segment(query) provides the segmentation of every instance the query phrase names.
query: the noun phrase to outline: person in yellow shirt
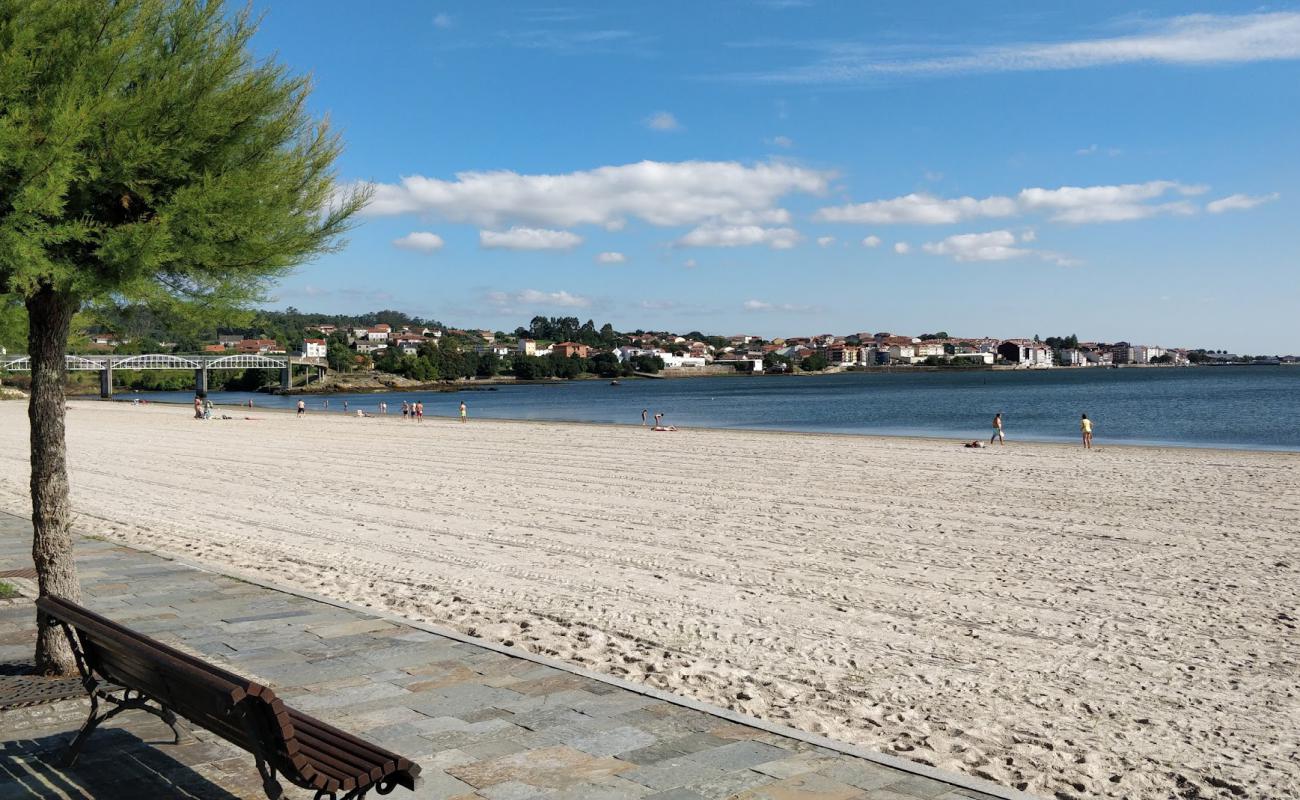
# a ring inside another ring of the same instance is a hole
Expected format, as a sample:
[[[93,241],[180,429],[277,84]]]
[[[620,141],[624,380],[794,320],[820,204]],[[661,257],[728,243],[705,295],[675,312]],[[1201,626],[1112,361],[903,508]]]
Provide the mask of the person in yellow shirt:
[[[1091,449],[1092,441],[1092,422],[1088,417],[1086,413],[1082,413],[1080,427],[1081,427],[1083,446],[1087,449]]]

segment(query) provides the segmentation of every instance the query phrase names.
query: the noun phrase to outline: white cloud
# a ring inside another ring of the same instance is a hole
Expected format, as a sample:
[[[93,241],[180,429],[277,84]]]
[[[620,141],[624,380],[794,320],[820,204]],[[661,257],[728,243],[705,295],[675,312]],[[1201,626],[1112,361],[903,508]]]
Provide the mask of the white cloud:
[[[599,253],[596,257],[597,262],[603,264],[621,264],[626,262],[626,256],[620,252],[609,251]]]
[[[582,237],[567,231],[550,230],[515,226],[505,231],[480,230],[479,234],[480,246],[487,249],[533,250],[564,250],[571,249],[582,243]]]
[[[915,193],[890,199],[822,208],[815,213],[818,221],[872,224],[950,224],[982,218],[1006,218],[1035,212],[1048,214],[1053,221],[1076,223],[1133,220],[1166,213],[1193,214],[1196,208],[1183,201],[1156,203],[1148,202],[1171,194],[1191,196],[1203,193],[1206,187],[1165,180],[1144,183],[1080,187],[1026,188],[1015,197],[1005,196],[944,198],[922,193]]]
[[[392,241],[397,248],[427,253],[431,253],[442,249],[445,241],[437,234],[430,232],[413,232]]]
[[[857,82],[893,75],[936,76],[955,74],[1078,69],[1133,63],[1155,63],[1194,65],[1300,59],[1300,12],[1283,11],[1240,15],[1193,14],[1148,22],[1144,30],[1116,37],[980,48],[961,54],[903,59],[880,58],[880,48],[858,43],[814,44],[825,53],[822,59],[810,64],[784,70],[738,75],[738,79],[792,84]]]
[[[406,176],[399,184],[374,183],[375,194],[363,213],[374,216],[427,213],[455,222],[468,222],[484,227],[517,224],[565,228],[586,224],[610,226],[632,217],[657,226],[693,225],[734,215],[774,213],[778,199],[791,193],[824,194],[834,173],[772,161],[748,166],[735,162],[643,162],[554,175],[521,175],[512,171],[465,172],[448,181],[420,176]]]
[[[546,292],[533,289],[525,289],[518,292],[493,291],[487,294],[487,299],[495,305],[502,307],[512,307],[518,305],[538,307],[578,308],[585,308],[591,306],[591,300],[585,296],[574,295],[562,290],[558,291]]]
[[[893,245],[894,252],[901,255],[907,255],[911,250],[911,245],[906,242],[898,242]]]
[[[681,247],[731,247],[765,245],[773,249],[791,249],[803,238],[795,229],[786,227],[770,228],[754,225],[728,225],[708,224],[693,229],[674,243]]]
[[[445,13],[439,13],[433,18],[433,23],[437,28],[444,29],[450,28],[453,24],[453,20],[451,16]]]
[[[959,261],[995,261],[1021,257],[1031,254],[1031,250],[1014,247],[1016,236],[1008,230],[997,230],[985,233],[975,233],[950,236],[938,242],[930,242],[922,245],[923,251],[935,255],[948,255]]]
[[[864,247],[875,248],[879,246],[883,241],[877,236],[873,235],[869,235],[863,239],[861,243]]]
[[[965,197],[946,199],[922,193],[915,193],[892,199],[822,208],[816,212],[815,217],[819,221],[876,224],[949,224],[980,217],[1002,217],[1014,215],[1017,210],[1015,201],[1006,197],[991,197],[980,199]]]
[[[1206,211],[1216,214],[1227,211],[1248,210],[1260,205],[1279,199],[1280,194],[1276,192],[1267,195],[1253,196],[1242,194],[1234,194],[1211,202],[1206,205]]]
[[[788,149],[794,147],[794,141],[790,137],[782,135],[777,135],[768,140],[767,143],[783,148]]]
[[[777,304],[753,299],[749,299],[742,304],[743,310],[753,312],[775,312],[804,313],[816,311],[817,307],[810,305],[785,303]]]
[[[1065,266],[1073,265],[1078,262],[1053,252],[1016,247],[1017,236],[1009,230],[996,230],[987,232],[954,235],[937,242],[925,242],[921,248],[929,254],[948,256],[957,261],[999,261],[1033,256]],[[1020,242],[1032,242],[1036,238],[1031,230],[1020,235]]]
[[[1161,180],[1137,184],[1109,185],[1085,187],[1062,187],[1055,189],[1033,188],[1022,190],[1018,197],[1019,206],[1026,211],[1042,211],[1050,213],[1053,221],[1078,223],[1124,221],[1144,218],[1164,213],[1194,213],[1194,207],[1184,202],[1152,204],[1145,201],[1159,198],[1171,192],[1186,196],[1204,193],[1207,187],[1182,184],[1174,181]]]
[[[823,236],[817,238],[817,244],[823,248],[829,247],[835,243],[836,239],[832,236]]]
[[[674,131],[681,130],[682,126],[675,116],[671,113],[666,111],[661,111],[653,114],[645,120],[646,126],[653,130],[662,131]]]
[[[1036,231],[1029,229],[1021,233],[1020,238],[1021,241],[1026,243],[1035,241],[1037,237]]]

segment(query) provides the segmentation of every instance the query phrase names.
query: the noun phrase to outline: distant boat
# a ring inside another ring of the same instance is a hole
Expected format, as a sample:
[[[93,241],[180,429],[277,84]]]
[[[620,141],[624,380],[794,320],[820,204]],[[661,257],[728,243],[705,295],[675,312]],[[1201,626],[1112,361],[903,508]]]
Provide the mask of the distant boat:
[[[610,386],[621,386],[620,381],[616,380],[612,380],[611,382],[610,380]]]

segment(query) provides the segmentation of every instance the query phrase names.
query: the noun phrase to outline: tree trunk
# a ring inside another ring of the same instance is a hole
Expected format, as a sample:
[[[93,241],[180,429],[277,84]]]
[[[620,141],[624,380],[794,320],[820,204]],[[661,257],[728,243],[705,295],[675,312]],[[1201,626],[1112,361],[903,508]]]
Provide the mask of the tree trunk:
[[[76,309],[74,298],[45,285],[26,301],[29,319],[28,345],[31,362],[31,389],[29,402],[32,520],[34,532],[33,557],[41,596],[52,595],[79,602],[80,588],[76,573],[70,529],[71,514],[66,459],[65,424],[65,382],[67,374],[65,356],[71,321]],[[44,619],[38,619],[39,629],[35,658],[37,671],[46,674],[76,674],[76,667],[71,650],[61,630],[44,625]]]

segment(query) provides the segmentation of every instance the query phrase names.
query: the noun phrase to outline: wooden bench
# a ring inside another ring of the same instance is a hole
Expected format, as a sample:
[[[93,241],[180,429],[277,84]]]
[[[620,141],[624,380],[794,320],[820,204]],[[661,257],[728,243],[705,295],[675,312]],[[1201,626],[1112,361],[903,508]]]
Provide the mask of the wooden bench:
[[[158,716],[170,726],[178,743],[177,715],[254,755],[267,797],[276,800],[284,795],[277,777],[314,792],[316,800],[357,800],[373,789],[386,795],[399,785],[414,790],[418,784],[420,767],[407,759],[286,706],[271,689],[144,636],[73,603],[54,597],[42,597],[36,601],[42,624],[61,626],[68,639],[91,702],[91,713],[66,752],[65,763],[71,767],[87,738],[99,724],[125,710],[138,709]],[[113,706],[101,715],[100,700]]]

